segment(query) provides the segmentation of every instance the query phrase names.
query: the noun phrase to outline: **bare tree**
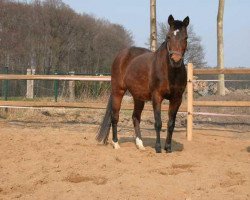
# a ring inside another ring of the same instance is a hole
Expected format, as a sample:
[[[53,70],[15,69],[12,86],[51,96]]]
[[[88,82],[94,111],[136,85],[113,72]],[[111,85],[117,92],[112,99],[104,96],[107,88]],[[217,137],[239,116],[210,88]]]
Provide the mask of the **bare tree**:
[[[156,51],[157,47],[157,35],[156,18],[156,0],[150,0],[150,47],[151,51]]]
[[[223,0],[219,0],[218,14],[217,17],[217,67],[220,69],[224,69],[224,49],[223,32],[223,23],[224,7],[225,1]],[[218,91],[220,95],[225,95],[225,87],[224,74],[221,74],[217,77],[219,78]]]

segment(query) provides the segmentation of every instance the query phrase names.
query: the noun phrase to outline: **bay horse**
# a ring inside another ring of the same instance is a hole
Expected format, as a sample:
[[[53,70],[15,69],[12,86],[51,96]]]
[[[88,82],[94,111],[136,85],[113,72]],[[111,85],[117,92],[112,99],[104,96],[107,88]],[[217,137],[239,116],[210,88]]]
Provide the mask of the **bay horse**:
[[[144,149],[140,128],[141,114],[144,107],[145,101],[152,101],[155,122],[156,140],[155,149],[157,153],[161,153],[160,132],[162,127],[161,112],[161,105],[163,100],[165,99],[169,100],[169,104],[167,134],[165,149],[168,154],[171,150],[172,135],[174,130],[176,117],[177,113],[182,101],[182,96],[187,84],[187,76],[184,61],[184,55],[186,50],[188,37],[187,32],[187,27],[189,24],[189,17],[186,17],[183,21],[175,20],[171,14],[168,19],[169,29],[165,40],[157,50],[156,52],[152,52],[145,48],[131,47],[121,51],[116,57],[113,63],[111,71],[111,93],[104,118],[97,134],[96,139],[100,142],[107,143],[111,125],[113,134],[112,143],[115,150],[120,148],[117,135],[117,124],[119,120],[119,113],[123,96],[127,90],[131,93],[134,101],[134,110],[132,116],[133,123],[136,136],[136,146],[140,149]]]

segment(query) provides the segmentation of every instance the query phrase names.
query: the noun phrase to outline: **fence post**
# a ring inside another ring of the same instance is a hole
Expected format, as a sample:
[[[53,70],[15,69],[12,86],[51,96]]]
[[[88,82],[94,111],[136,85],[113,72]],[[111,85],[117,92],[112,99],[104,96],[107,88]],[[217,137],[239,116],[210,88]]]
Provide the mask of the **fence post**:
[[[26,98],[31,99],[35,98],[34,97],[34,80],[27,80],[27,85]],[[35,73],[35,69],[30,68],[32,69],[27,69],[27,75],[34,75]]]
[[[192,63],[188,63],[187,68],[187,140],[190,141],[192,140],[193,124],[193,65]]]
[[[3,83],[3,96],[5,101],[7,101],[8,97],[8,85],[9,81],[8,80],[4,80]],[[4,67],[4,74],[8,74],[8,67]]]
[[[58,80],[54,80],[54,92],[55,102],[57,102],[58,98],[58,89],[59,81]],[[56,75],[58,75],[58,72],[53,73]]]
[[[71,101],[75,101],[75,81],[69,81],[69,100]],[[74,71],[70,71],[69,74],[69,75],[74,76],[75,72]]]

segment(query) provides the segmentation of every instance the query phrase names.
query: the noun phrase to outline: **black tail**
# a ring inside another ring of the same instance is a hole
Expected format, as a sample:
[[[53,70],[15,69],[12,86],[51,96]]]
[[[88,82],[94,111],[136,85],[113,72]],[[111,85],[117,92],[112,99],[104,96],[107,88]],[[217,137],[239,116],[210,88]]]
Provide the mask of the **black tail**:
[[[112,104],[112,98],[110,95],[109,100],[107,106],[105,115],[101,124],[98,131],[96,136],[96,140],[99,142],[104,142],[102,143],[106,144],[108,139],[111,125],[111,120]]]

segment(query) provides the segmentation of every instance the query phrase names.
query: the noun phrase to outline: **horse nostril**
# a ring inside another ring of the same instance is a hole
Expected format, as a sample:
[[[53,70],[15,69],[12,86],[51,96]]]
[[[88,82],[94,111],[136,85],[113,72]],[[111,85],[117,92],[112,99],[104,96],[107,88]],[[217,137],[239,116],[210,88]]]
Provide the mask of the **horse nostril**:
[[[183,57],[177,54],[173,54],[171,57],[171,59],[175,62],[179,62],[182,58]]]

